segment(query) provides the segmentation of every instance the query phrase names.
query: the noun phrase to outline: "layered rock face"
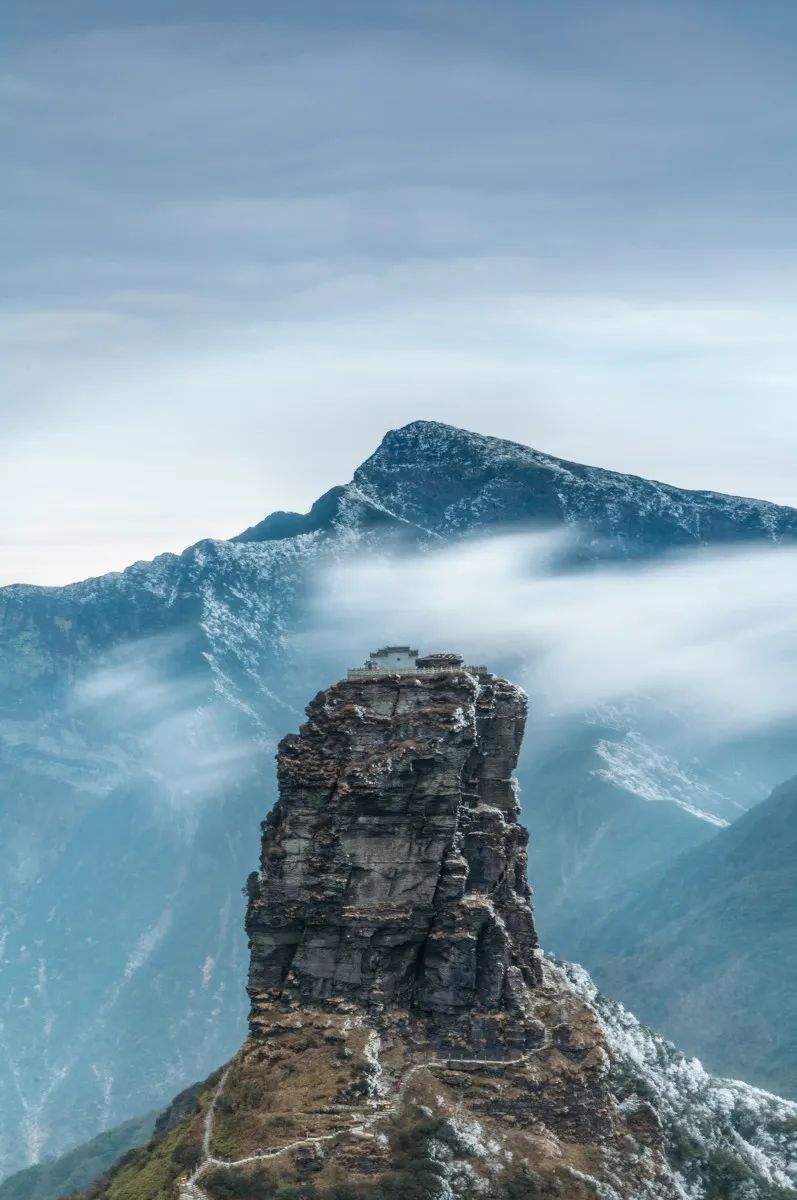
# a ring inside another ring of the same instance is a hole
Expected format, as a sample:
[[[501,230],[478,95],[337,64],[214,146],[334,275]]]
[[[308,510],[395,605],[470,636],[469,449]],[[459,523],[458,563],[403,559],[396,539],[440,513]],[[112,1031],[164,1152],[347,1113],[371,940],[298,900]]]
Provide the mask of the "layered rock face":
[[[307,1004],[353,998],[372,1010],[401,1006],[426,1018],[442,1042],[467,1033],[478,1050],[510,1042],[523,1049],[539,1035],[526,1020],[526,992],[540,981],[527,875],[526,832],[517,822],[519,808],[513,776],[524,728],[527,703],[523,691],[485,672],[450,667],[431,674],[378,674],[373,678],[344,680],[314,698],[301,731],[282,740],[278,755],[279,801],[264,824],[260,879],[251,892],[246,924],[252,951],[249,985],[253,1033],[257,1034],[262,1004],[279,1000]]]
[[[526,831],[518,822],[519,804],[513,777],[528,712],[525,693],[505,680],[442,655],[419,658],[416,669],[355,671],[313,699],[299,733],[284,738],[278,752],[279,801],[263,825],[261,871],[250,877],[246,924],[251,952],[249,983],[251,1036],[234,1071],[247,1085],[273,1072],[279,1094],[256,1119],[271,1122],[290,1093],[292,1109],[313,1113],[302,1121],[331,1141],[319,1179],[331,1185],[342,1171],[361,1182],[363,1197],[372,1198],[367,1181],[375,1175],[390,1193],[401,1156],[398,1137],[433,1109],[445,1123],[455,1113],[495,1146],[471,1182],[486,1195],[514,1194],[500,1183],[501,1171],[534,1169],[571,1197],[589,1196],[596,1180],[624,1179],[616,1194],[636,1198],[655,1180],[660,1198],[673,1195],[656,1124],[643,1112],[625,1120],[608,1085],[608,1053],[596,1017],[543,959],[537,945],[527,878]],[[381,1127],[384,1143],[340,1138],[340,1114],[352,1111],[372,1138]],[[336,1065],[336,1054],[360,1064],[353,1082]],[[451,1161],[463,1170],[477,1170],[461,1148]],[[455,1186],[450,1176],[451,1196],[472,1194]]]
[[[351,1200],[706,1200],[771,1200],[795,1194],[797,1106],[709,1077],[596,993],[584,971],[553,964],[537,948],[526,874],[526,843],[512,777],[527,715],[524,692],[481,668],[467,668],[452,657],[428,656],[398,673],[361,669],[314,698],[299,734],[284,738],[278,754],[279,802],[263,826],[261,870],[248,878],[250,1036],[234,1059],[202,1087],[193,1108],[177,1102],[151,1143],[99,1183],[92,1200]]]

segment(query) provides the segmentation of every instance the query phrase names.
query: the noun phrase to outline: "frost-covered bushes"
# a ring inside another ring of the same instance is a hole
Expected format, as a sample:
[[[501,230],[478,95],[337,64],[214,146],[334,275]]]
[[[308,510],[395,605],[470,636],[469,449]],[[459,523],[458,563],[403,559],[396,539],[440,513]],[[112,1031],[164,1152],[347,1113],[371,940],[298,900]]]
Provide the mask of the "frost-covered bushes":
[[[315,1181],[291,1184],[279,1183],[267,1170],[249,1174],[226,1167],[215,1168],[202,1177],[202,1186],[212,1200],[555,1200],[566,1200],[568,1193],[561,1181],[545,1180],[525,1163],[512,1164],[501,1156],[501,1146],[488,1136],[479,1121],[432,1115],[425,1108],[418,1116],[401,1124],[391,1135],[389,1169],[375,1182],[345,1183],[325,1186]]]
[[[392,1144],[392,1171],[379,1184],[379,1200],[452,1200],[459,1195],[453,1191],[447,1177],[449,1173],[446,1159],[453,1156],[453,1145],[456,1139],[448,1121],[429,1116],[399,1130]],[[462,1191],[463,1200],[471,1200],[471,1196]]]
[[[509,1167],[501,1158],[501,1145],[489,1136],[478,1121],[429,1116],[402,1130],[393,1141],[393,1171],[364,1195],[363,1200],[547,1200],[562,1194],[556,1181],[546,1181],[524,1163]]]
[[[340,1184],[327,1189],[319,1189],[311,1182],[292,1184],[280,1182],[267,1170],[259,1170],[253,1174],[221,1166],[202,1176],[202,1188],[212,1200],[363,1200],[363,1194],[352,1185]]]
[[[639,1023],[623,1006],[600,995],[587,972],[577,965],[558,963],[553,969],[560,970],[585,1001],[592,1006],[600,1020],[612,1055],[612,1082],[621,1107],[629,1114],[648,1104],[662,1127],[666,1151],[684,1200],[793,1200],[797,1193],[797,1104],[738,1081],[723,1079],[708,1074],[698,1060],[681,1054],[673,1045]]]

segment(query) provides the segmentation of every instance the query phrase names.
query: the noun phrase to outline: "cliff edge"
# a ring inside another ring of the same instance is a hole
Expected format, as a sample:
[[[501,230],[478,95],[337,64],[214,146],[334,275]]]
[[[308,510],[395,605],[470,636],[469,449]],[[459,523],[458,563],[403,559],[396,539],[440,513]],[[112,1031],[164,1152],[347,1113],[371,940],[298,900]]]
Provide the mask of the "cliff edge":
[[[104,1200],[272,1200],[527,1200],[550,1196],[570,1200],[668,1200],[738,1195],[732,1190],[710,1191],[714,1178],[698,1157],[681,1171],[672,1151],[680,1119],[663,1101],[670,1076],[654,1039],[645,1045],[660,1074],[662,1094],[645,1084],[642,1051],[630,1071],[633,1022],[603,1012],[587,981],[545,959],[537,945],[527,876],[526,843],[513,776],[527,713],[526,694],[506,680],[443,655],[400,670],[359,670],[315,697],[299,732],[282,740],[278,755],[279,801],[264,822],[260,870],[249,877],[246,924],[250,945],[250,1035],[236,1058],[203,1088],[194,1109],[92,1191]],[[730,1184],[745,1183],[739,1200],[792,1195],[789,1175],[775,1166],[766,1178],[772,1191],[750,1190],[753,1167]],[[727,1129],[717,1144],[741,1172],[746,1160]],[[712,1108],[704,1121],[706,1142],[718,1127]],[[716,1106],[729,1105],[726,1087]]]
[[[250,898],[246,924],[251,950],[252,1035],[257,1038],[274,1005],[335,1006],[352,1001],[373,1018],[396,1008],[424,1022],[431,1044],[441,1051],[462,1043],[481,1053],[527,1048],[540,1038],[528,1021],[528,994],[541,980],[527,879],[526,832],[517,822],[519,809],[513,777],[526,717],[526,695],[503,679],[448,669],[427,677],[379,674],[374,678],[342,681],[314,698],[300,733],[283,739],[278,754],[279,801],[265,822],[260,879]]]

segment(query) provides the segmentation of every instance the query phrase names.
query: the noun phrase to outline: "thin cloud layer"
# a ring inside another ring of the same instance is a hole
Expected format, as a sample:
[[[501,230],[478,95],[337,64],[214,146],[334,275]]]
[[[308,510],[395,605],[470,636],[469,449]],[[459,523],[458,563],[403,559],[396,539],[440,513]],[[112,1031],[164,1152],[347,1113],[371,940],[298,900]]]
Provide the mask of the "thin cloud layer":
[[[141,772],[150,780],[152,796],[166,817],[189,815],[198,802],[219,798],[244,775],[259,750],[254,730],[237,728],[232,713],[207,699],[207,680],[187,667],[183,635],[161,635],[122,644],[109,653],[107,660],[76,682],[71,699],[75,712],[107,749],[111,766],[123,765],[123,777]]]
[[[721,741],[775,727],[797,719],[797,550],[788,548],[688,554],[651,565],[616,566],[574,571],[563,566],[568,541],[560,535],[523,534],[474,541],[412,557],[366,558],[336,566],[318,579],[313,608],[312,646],[336,645],[357,662],[366,642],[407,641],[429,649],[456,649],[472,662],[511,663],[539,706],[565,716],[643,696],[674,714],[695,738]]]

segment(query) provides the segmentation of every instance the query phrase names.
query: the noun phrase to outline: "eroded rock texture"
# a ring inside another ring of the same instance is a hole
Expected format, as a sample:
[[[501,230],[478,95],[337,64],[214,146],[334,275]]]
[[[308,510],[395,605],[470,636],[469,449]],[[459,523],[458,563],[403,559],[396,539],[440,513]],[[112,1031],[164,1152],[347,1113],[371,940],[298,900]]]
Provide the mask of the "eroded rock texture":
[[[314,698],[300,732],[283,739],[278,753],[279,801],[264,826],[260,886],[252,894],[246,921],[252,951],[249,986],[254,1033],[262,1002],[280,998],[312,1004],[346,997],[375,1008],[402,1006],[425,1015],[440,1032],[458,1030],[465,1017],[479,1048],[495,1042],[496,1020],[507,1045],[506,1015],[525,1016],[526,989],[540,982],[525,851],[527,833],[517,822],[519,808],[513,774],[523,733],[528,702],[520,689],[487,673],[450,669],[426,676],[388,675],[342,681]],[[513,1038],[521,1048],[535,1038],[535,1025],[520,1021]]]
[[[526,873],[525,843],[512,777],[527,712],[524,693],[488,672],[425,656],[408,675],[360,672],[315,697],[300,733],[283,740],[278,755],[280,800],[263,828],[262,871],[249,879],[251,1035],[231,1063],[206,1086],[191,1112],[99,1186],[97,1200],[215,1200],[224,1196],[310,1196],[317,1200],[555,1200],[766,1200],[792,1194],[791,1105],[710,1078],[597,994],[583,970],[558,966],[537,951]],[[770,1104],[766,1127],[750,1142],[751,1112],[763,1113]]]

